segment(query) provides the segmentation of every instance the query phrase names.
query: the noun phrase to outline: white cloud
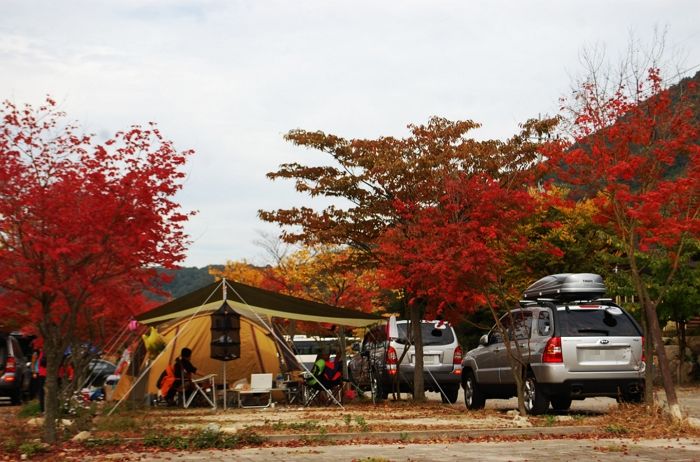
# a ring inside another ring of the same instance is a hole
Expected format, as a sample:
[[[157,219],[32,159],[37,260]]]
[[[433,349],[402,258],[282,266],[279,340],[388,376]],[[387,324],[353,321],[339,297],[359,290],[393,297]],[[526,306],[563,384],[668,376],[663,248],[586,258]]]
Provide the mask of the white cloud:
[[[424,123],[432,114],[457,119],[471,118],[485,124],[475,135],[482,137],[508,137],[524,119],[556,110],[558,97],[568,89],[571,74],[578,70],[578,54],[583,46],[604,42],[613,56],[625,49],[630,29],[643,38],[652,35],[654,25],[669,26],[668,46],[687,49],[686,67],[700,64],[695,0],[664,2],[650,0],[607,2],[597,0],[545,1],[393,2],[176,0],[66,1],[5,0],[0,18],[0,98],[37,103],[48,92],[61,101],[68,114],[96,133],[109,133],[134,123],[155,121],[180,149],[194,148],[197,152],[188,166],[189,177],[180,198],[185,208],[200,210],[187,228],[195,241],[188,255],[187,265],[202,265],[258,255],[255,230],[271,228],[257,220],[256,211],[305,203],[289,183],[268,181],[263,175],[285,162],[317,160],[315,155],[284,142],[281,136],[291,128],[319,129],[348,137],[402,136],[408,123]]]

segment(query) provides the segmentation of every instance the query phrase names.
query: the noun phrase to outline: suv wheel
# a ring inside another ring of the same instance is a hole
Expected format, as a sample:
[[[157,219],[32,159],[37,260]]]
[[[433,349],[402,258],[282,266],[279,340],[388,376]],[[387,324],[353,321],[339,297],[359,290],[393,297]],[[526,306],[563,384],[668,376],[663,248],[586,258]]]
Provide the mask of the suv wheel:
[[[459,389],[459,383],[454,385],[443,385],[441,394],[442,402],[445,403],[453,404],[457,401]]]
[[[572,402],[572,398],[568,396],[552,396],[551,399],[552,409],[559,411],[567,411],[570,407]]]
[[[485,398],[479,387],[479,386],[472,371],[468,371],[463,384],[464,386],[465,406],[470,410],[474,410],[483,409],[485,405]]]
[[[537,415],[545,413],[548,409],[549,405],[549,401],[544,393],[540,384],[536,380],[534,376],[530,375],[526,379],[524,386],[524,398],[526,411],[532,415]]]

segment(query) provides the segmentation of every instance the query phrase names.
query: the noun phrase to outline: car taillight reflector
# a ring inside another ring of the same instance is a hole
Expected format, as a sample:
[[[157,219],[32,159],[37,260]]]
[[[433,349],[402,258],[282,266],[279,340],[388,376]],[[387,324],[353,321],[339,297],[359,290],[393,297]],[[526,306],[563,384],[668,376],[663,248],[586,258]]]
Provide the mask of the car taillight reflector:
[[[387,350],[386,363],[387,370],[390,375],[395,375],[397,372],[397,365],[398,359],[397,354],[395,348],[390,346]]]
[[[16,372],[16,359],[13,357],[11,357],[7,359],[6,363],[5,372],[8,373],[12,373]]]
[[[641,338],[641,345],[642,349],[641,360],[642,362],[646,362],[646,355],[645,357],[646,347],[645,338],[643,335]]]
[[[456,365],[461,365],[462,360],[463,356],[463,352],[460,346],[457,346],[454,351],[453,358],[453,364]]]
[[[559,363],[563,362],[563,357],[560,337],[551,337],[548,341],[545,347],[543,355],[543,363]]]

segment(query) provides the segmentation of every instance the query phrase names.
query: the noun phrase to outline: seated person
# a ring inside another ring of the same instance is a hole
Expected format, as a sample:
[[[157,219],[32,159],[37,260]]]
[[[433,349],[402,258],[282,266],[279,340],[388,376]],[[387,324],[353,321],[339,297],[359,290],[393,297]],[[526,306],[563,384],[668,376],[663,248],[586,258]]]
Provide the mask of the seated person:
[[[181,390],[183,385],[183,377],[185,382],[191,381],[192,375],[197,375],[197,369],[191,364],[191,349],[185,347],[181,351],[181,355],[176,360],[174,365],[169,365],[164,372],[164,376],[159,380],[161,393],[165,398],[168,405],[174,405],[174,398],[177,392]]]
[[[336,354],[333,359],[328,359],[325,363],[325,367],[322,372],[320,379],[323,384],[326,388],[331,388],[341,384],[342,382],[342,359]]]
[[[323,372],[326,367],[326,363],[329,359],[329,353],[319,353],[313,366],[311,370],[311,375],[306,378],[306,384],[311,387],[321,389],[320,383],[323,373]]]
[[[311,371],[311,375],[307,379],[307,385],[316,389],[331,388],[342,383],[342,363],[340,358],[330,359],[331,355],[328,353],[321,353],[318,356]]]

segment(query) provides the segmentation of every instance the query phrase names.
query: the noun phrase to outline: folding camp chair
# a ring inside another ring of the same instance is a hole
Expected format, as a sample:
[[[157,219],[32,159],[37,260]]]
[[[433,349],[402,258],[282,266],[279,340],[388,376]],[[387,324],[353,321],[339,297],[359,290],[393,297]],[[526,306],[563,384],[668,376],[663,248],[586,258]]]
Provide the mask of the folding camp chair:
[[[266,373],[262,374],[251,374],[250,389],[244,390],[238,390],[238,406],[244,408],[266,408],[272,405],[272,373]],[[251,395],[261,402],[254,404],[244,404],[244,396],[249,398]]]
[[[216,374],[210,374],[184,383],[190,386],[183,386],[183,407],[188,408],[197,396],[201,396],[207,402],[211,405],[212,409],[216,410],[216,400],[215,396],[216,390],[215,380]],[[188,394],[188,388],[189,390],[189,397]]]
[[[329,380],[322,374],[318,377],[308,372],[304,374],[303,395],[303,402],[304,406],[320,405],[325,406],[335,403],[339,403],[342,398],[343,380],[341,375],[335,380]]]

